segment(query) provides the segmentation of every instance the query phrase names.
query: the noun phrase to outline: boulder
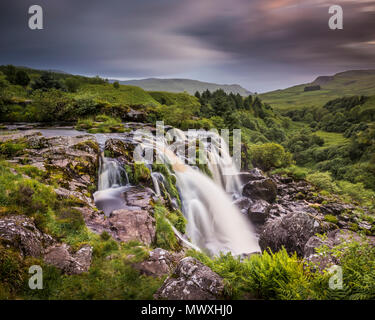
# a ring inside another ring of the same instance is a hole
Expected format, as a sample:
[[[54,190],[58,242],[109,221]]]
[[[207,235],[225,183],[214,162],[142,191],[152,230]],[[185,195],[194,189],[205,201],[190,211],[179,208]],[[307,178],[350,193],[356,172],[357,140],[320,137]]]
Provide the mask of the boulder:
[[[280,250],[283,246],[290,254],[295,252],[300,256],[304,256],[304,249],[305,245],[310,238],[312,236],[320,231],[320,225],[317,220],[310,215],[304,212],[292,212],[287,214],[267,221],[260,235],[259,244],[262,250],[269,248],[274,252]]]
[[[41,232],[35,225],[32,219],[21,215],[13,215],[0,218],[0,240],[4,242],[8,245],[12,246],[20,250],[20,251],[23,256],[42,257],[45,247],[52,245],[54,241],[52,237]]]
[[[247,172],[241,172],[237,174],[237,176],[240,180],[242,184],[245,184],[251,181],[257,180],[261,180],[266,178],[266,177],[263,172],[259,169],[258,168],[254,168]]]
[[[248,182],[244,187],[243,190],[243,195],[253,200],[264,200],[270,203],[274,202],[276,200],[277,192],[277,187],[276,183],[272,180],[267,178],[268,179],[257,180]]]
[[[155,299],[180,300],[213,300],[223,298],[224,294],[224,286],[223,279],[209,268],[194,258],[190,257],[186,257],[180,261],[172,276],[166,279],[162,286],[155,294]]]
[[[115,158],[119,158],[123,161],[127,163],[132,163],[133,161],[133,153],[136,146],[136,144],[129,141],[122,140],[118,139],[108,139],[105,144],[105,152],[109,154],[110,157]]]
[[[255,224],[263,224],[266,220],[268,217],[270,206],[270,204],[264,200],[257,200],[249,206],[248,212],[248,216],[251,221]]]
[[[253,168],[248,172],[250,180],[252,181],[257,180],[261,180],[266,179],[266,177],[262,170],[261,170],[258,168]]]
[[[239,198],[232,203],[237,207],[238,207],[241,212],[241,213],[246,214],[248,213],[249,208],[252,203],[252,202],[249,198],[243,197],[241,197]]]
[[[65,244],[60,244],[48,248],[44,258],[45,263],[52,265],[63,271],[64,273],[72,275],[73,274],[80,274],[88,271],[91,264],[93,250],[91,246],[86,245],[81,248],[74,254],[70,254],[70,247]]]
[[[110,225],[110,229],[115,232],[115,236],[117,240],[125,242],[133,240],[139,241],[147,245],[149,245],[154,242],[155,238],[156,231],[155,224],[155,220],[147,211],[138,209],[134,210],[126,209],[114,210],[108,219]]]
[[[132,187],[127,190],[124,194],[124,198],[127,206],[132,207],[136,207],[145,210],[149,210],[152,208],[151,201],[153,200],[154,192],[153,190],[149,188],[145,188],[138,186],[136,187]]]
[[[159,277],[169,274],[173,271],[173,268],[180,258],[178,254],[172,253],[160,248],[157,248],[150,252],[149,258],[144,261],[139,263],[133,264],[133,267],[137,270],[142,274],[144,274],[148,276]]]

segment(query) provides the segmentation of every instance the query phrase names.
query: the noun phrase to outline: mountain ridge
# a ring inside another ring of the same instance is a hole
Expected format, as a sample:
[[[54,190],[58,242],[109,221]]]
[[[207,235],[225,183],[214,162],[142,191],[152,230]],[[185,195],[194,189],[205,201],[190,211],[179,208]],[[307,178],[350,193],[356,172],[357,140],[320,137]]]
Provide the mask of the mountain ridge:
[[[219,84],[190,79],[180,78],[169,78],[165,79],[161,78],[144,78],[146,79],[134,80],[120,80],[112,79],[108,80],[111,82],[117,81],[121,84],[126,85],[134,85],[142,88],[147,91],[159,91],[178,92],[182,92],[186,91],[190,94],[193,94],[197,91],[202,92],[206,90],[214,91],[220,89],[224,90],[227,93],[233,92],[235,94],[239,94],[243,96],[247,96],[251,94],[250,91],[237,84]]]

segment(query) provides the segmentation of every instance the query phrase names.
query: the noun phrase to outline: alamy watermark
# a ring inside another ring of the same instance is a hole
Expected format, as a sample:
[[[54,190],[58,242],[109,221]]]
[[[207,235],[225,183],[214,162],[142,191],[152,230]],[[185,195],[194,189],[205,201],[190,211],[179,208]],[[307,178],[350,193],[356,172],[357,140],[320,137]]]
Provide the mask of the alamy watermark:
[[[32,275],[29,279],[29,281],[28,283],[31,290],[39,289],[39,290],[43,289],[43,271],[41,266],[37,265],[34,265],[29,268],[29,274],[33,274]]]

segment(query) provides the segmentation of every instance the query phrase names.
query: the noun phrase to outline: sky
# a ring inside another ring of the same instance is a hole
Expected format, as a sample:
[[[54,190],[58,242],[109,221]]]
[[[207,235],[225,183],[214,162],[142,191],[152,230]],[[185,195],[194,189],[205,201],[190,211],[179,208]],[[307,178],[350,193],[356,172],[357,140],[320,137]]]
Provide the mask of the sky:
[[[62,1],[44,0],[0,0],[0,64],[11,64],[43,69],[61,70],[69,73],[120,79],[136,79],[153,77],[166,78],[187,78],[223,84],[239,84],[253,92],[264,92],[313,81],[318,75],[328,75],[352,69],[375,69],[375,0],[155,0],[66,0]],[[36,3],[43,8],[44,30],[30,30],[28,26],[28,8]],[[344,30],[332,30],[328,27],[329,7],[334,4],[342,6],[344,14]]]

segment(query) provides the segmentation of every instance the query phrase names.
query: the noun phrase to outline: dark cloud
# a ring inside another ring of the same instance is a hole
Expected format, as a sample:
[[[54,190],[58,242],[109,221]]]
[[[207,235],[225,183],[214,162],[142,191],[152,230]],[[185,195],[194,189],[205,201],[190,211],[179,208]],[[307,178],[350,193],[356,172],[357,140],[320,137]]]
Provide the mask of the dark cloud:
[[[0,62],[42,68],[62,69],[68,72],[126,78],[159,76],[164,77],[190,77],[222,83],[239,83],[253,91],[263,91],[287,86],[309,80],[320,74],[328,74],[354,68],[375,68],[375,0],[339,0],[335,2],[344,8],[344,30],[331,31],[328,27],[330,1],[324,0],[178,0],[121,0],[101,1],[97,0],[55,1],[39,0],[38,4],[44,8],[45,29],[40,31],[29,30],[27,26],[27,9],[36,2],[25,0],[2,0],[0,4],[0,37],[1,41]]]

